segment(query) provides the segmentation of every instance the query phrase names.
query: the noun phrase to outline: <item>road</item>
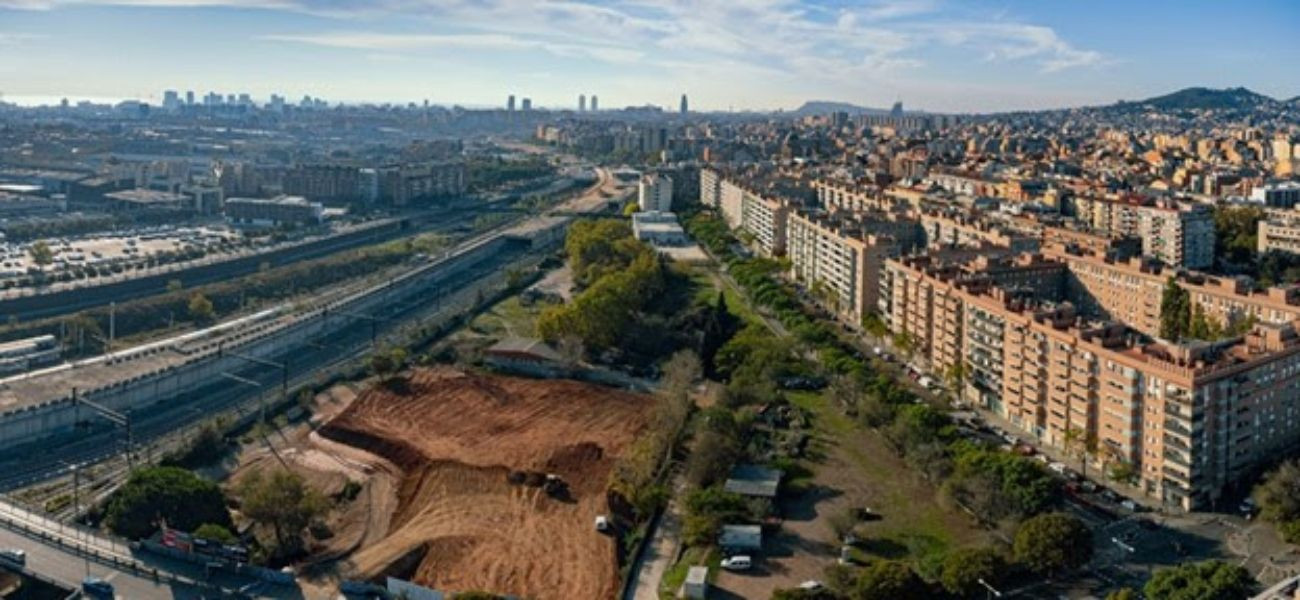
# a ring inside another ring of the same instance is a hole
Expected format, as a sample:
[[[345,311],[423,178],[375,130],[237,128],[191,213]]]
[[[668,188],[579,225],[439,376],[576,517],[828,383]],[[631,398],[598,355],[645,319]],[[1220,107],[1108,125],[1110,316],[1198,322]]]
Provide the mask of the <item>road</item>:
[[[139,555],[137,559],[149,569],[157,569],[161,576],[155,581],[153,572],[114,565],[105,561],[88,560],[65,546],[53,544],[7,527],[0,527],[0,547],[23,549],[27,554],[27,569],[74,589],[79,589],[82,580],[89,575],[105,579],[113,585],[118,598],[133,600],[164,598],[191,599],[223,597],[220,590],[233,591],[253,581],[247,578],[217,573],[209,579],[201,566],[154,556]],[[283,598],[300,598],[300,593],[296,589],[286,586],[262,586],[268,590],[268,597]]]

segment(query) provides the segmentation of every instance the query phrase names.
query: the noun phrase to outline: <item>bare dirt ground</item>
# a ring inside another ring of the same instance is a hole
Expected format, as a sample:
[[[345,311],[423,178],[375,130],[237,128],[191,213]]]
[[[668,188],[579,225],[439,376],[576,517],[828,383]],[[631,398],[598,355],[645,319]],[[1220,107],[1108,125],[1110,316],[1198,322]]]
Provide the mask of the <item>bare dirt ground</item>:
[[[595,516],[610,513],[605,489],[613,462],[642,429],[650,401],[644,396],[572,381],[538,380],[463,372],[449,368],[417,369],[402,384],[372,386],[319,431],[320,436],[382,460],[396,470],[398,477],[391,522],[378,541],[367,535],[343,568],[357,578],[394,574],[446,592],[482,590],[537,599],[614,598],[618,581],[615,539],[593,531]],[[520,471],[559,475],[569,486],[567,497],[550,497],[541,488],[509,482],[508,475]]]

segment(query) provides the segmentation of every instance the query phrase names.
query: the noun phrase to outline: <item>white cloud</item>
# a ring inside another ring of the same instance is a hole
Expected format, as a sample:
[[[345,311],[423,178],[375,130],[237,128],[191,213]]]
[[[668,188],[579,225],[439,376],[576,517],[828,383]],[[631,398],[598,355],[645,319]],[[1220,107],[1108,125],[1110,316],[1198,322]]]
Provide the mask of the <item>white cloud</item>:
[[[261,37],[267,40],[360,51],[363,56],[386,56],[384,60],[441,50],[497,52],[544,52],[552,56],[615,65],[633,65],[659,76],[710,78],[706,82],[734,81],[737,73],[763,74],[767,78],[750,86],[763,86],[777,74],[791,85],[807,82],[856,90],[880,89],[894,85],[904,72],[924,68],[935,46],[960,50],[975,67],[979,62],[1031,64],[1044,74],[1109,63],[1099,51],[1074,46],[1050,27],[973,13],[952,0],[871,0],[837,7],[797,0],[608,0],[597,4],[595,0],[0,0],[0,8],[52,9],[75,4],[188,7],[205,6],[258,7],[305,13],[349,22],[350,30],[287,32]]]

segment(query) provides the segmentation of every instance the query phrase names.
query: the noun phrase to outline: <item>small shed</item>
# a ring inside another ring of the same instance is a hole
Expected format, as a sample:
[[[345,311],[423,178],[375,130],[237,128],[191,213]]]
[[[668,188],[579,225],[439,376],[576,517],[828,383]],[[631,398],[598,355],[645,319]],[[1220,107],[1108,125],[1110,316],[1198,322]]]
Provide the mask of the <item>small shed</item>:
[[[724,525],[719,539],[719,544],[724,551],[735,552],[760,551],[762,547],[762,530],[760,525]]]
[[[708,587],[708,574],[709,570],[707,566],[693,566],[689,568],[683,587],[683,594],[686,598],[694,600],[702,600],[707,597]]]
[[[724,485],[724,491],[750,497],[758,497],[770,500],[776,498],[783,472],[777,469],[772,469],[750,464],[744,464],[734,467]]]
[[[564,358],[546,342],[533,338],[509,338],[500,341],[487,349],[484,353],[484,359],[492,366],[507,371],[543,376],[553,376],[563,368]]]

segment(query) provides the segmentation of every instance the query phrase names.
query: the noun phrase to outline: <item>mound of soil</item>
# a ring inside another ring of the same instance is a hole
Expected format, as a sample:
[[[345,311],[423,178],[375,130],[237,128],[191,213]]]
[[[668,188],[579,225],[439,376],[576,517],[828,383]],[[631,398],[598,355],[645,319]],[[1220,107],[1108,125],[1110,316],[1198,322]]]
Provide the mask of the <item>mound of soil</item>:
[[[641,430],[652,401],[646,396],[573,381],[524,379],[439,368],[415,371],[401,391],[378,386],[364,392],[343,412],[320,429],[320,435],[380,456],[402,469],[396,508],[387,537],[356,552],[349,561],[357,576],[372,577],[398,572],[411,573],[413,581],[444,591],[486,590],[536,599],[611,598],[616,592],[618,578],[615,539],[593,531],[595,516],[611,513],[604,489],[615,461]],[[549,496],[543,486],[547,474],[558,476],[567,488],[562,497]]]

